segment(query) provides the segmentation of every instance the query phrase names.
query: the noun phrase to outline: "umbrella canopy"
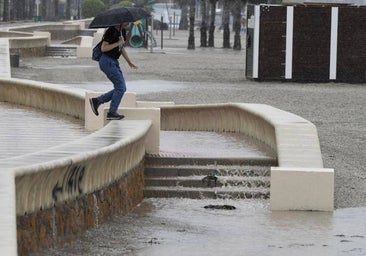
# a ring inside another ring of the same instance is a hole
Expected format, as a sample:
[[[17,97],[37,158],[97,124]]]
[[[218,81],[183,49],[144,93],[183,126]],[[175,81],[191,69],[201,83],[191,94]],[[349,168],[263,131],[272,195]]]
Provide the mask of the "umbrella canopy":
[[[89,26],[89,28],[104,28],[121,24],[122,23],[129,22],[133,22],[146,17],[151,16],[146,11],[140,8],[134,7],[122,7],[120,8],[110,9],[106,11],[101,13],[94,18]]]

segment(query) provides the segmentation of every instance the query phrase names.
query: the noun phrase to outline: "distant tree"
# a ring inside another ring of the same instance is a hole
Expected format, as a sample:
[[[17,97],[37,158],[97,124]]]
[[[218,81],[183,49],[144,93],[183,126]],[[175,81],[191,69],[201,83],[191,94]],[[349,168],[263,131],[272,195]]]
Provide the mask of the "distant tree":
[[[54,14],[55,19],[58,19],[60,15],[59,10],[59,0],[54,0],[54,12],[55,16]]]
[[[235,0],[235,1],[232,6],[233,21],[234,41],[233,49],[236,50],[241,50],[241,24],[241,12],[243,8],[244,5],[243,0]]]
[[[200,36],[200,46],[203,47],[207,47],[207,10],[207,0],[201,0],[201,19]]]
[[[216,4],[217,0],[210,0],[210,18],[209,31],[208,46],[210,47],[214,47],[214,36],[215,28],[216,10]]]
[[[83,15],[85,18],[94,17],[98,14],[106,9],[105,4],[100,0],[84,0],[82,4],[82,11]]]
[[[175,0],[175,2],[179,7],[181,10],[181,15],[180,19],[179,28],[181,30],[187,30],[188,28],[188,6],[187,1],[183,0]]]
[[[118,5],[118,6],[123,7],[132,7],[134,4],[130,1],[121,1]]]
[[[195,16],[195,0],[189,0],[189,32],[188,45],[188,49],[195,49],[195,39],[194,34]]]
[[[66,0],[66,11],[65,16],[66,14],[66,19],[70,19],[71,17],[71,0]],[[84,4],[85,1],[84,0],[82,4]]]
[[[3,21],[9,21],[10,19],[10,0],[4,0],[3,7]]]
[[[12,9],[12,19],[14,20],[18,20],[25,19],[25,0],[20,0],[16,1],[11,1],[12,6],[11,11]]]
[[[157,1],[151,0],[131,0],[131,1],[135,7],[139,7],[144,9],[146,11],[150,13],[153,11],[153,7],[151,6]]]
[[[40,13],[39,13],[43,18],[47,17],[47,0],[41,0],[40,7],[40,11],[39,9]],[[71,0],[67,0],[69,1]]]
[[[230,13],[231,7],[230,9],[231,4],[231,0],[223,0],[223,13],[222,18],[223,34],[223,48],[231,48],[230,41],[230,25],[229,27],[230,21]]]

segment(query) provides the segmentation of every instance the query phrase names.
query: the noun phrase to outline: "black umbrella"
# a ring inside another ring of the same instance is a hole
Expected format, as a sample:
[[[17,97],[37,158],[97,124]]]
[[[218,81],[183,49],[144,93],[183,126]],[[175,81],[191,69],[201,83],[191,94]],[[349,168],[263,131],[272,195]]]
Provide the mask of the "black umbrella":
[[[112,26],[118,25],[125,22],[133,22],[147,17],[150,16],[146,11],[140,8],[134,7],[122,7],[120,8],[110,9],[106,11],[101,13],[95,17],[89,26],[89,28],[104,28]]]

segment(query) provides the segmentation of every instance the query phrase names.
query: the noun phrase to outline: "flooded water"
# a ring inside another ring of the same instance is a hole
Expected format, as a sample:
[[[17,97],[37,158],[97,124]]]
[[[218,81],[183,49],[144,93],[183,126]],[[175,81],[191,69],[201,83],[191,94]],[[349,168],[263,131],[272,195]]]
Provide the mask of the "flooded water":
[[[227,157],[242,157],[244,156],[248,158],[265,157],[275,157],[275,153],[268,147],[254,139],[243,134],[224,132],[207,132],[177,131],[161,131],[160,151],[162,154],[171,153],[183,156],[208,157],[214,158]]]
[[[269,202],[258,200],[204,200],[178,199],[146,199],[132,212],[124,217],[116,217],[107,225],[103,224],[96,228],[87,232],[81,239],[64,247],[44,252],[40,255],[125,255],[158,256],[183,255],[278,255],[282,256],[305,255],[366,255],[366,224],[363,220],[366,213],[366,208],[337,209],[334,213],[324,212],[271,212],[269,208]],[[221,210],[207,209],[203,207],[210,204],[225,204],[235,206],[236,210]]]
[[[268,200],[227,200],[157,199],[146,199],[128,215],[116,217],[108,223],[100,224],[95,228],[86,232],[80,239],[61,248],[54,248],[36,255],[138,255],[145,256],[226,255],[271,255],[275,256],[330,255],[366,255],[366,223],[364,219],[366,208],[353,208],[337,209],[333,213],[323,212],[270,212]],[[13,151],[17,155],[63,143],[65,138],[72,140],[80,136],[85,136],[83,127],[79,122],[56,117],[53,113],[49,115],[21,107],[0,103],[0,109],[5,107],[7,111],[2,111],[2,120],[8,120],[0,128],[2,153],[0,157],[12,157],[7,155]],[[161,151],[202,156],[237,156],[243,154],[269,156],[271,152],[247,138],[228,133],[208,133],[162,132]],[[178,90],[185,88],[185,83],[161,83],[157,81],[140,81],[128,84],[134,90],[144,94],[157,90],[161,91]],[[204,209],[205,205],[225,204],[235,206],[236,210],[226,210]],[[105,91],[106,85],[96,84],[85,85],[87,89],[91,89]],[[26,138],[27,133],[32,135],[28,142]],[[62,135],[58,140],[56,135]],[[77,87],[84,87],[79,83]]]
[[[0,159],[3,159],[30,153],[69,142],[85,136],[89,134],[84,128],[83,120],[80,120],[51,112],[43,111],[24,106],[0,102],[0,117],[1,121],[0,132]]]

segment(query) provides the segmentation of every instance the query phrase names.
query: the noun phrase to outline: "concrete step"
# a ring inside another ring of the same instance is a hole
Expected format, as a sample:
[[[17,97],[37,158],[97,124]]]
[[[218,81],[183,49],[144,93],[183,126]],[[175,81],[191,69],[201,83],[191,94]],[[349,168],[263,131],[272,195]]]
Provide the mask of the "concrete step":
[[[261,176],[270,176],[270,166],[259,166],[243,165],[245,166],[237,165],[194,165],[147,165],[145,168],[145,177],[166,177],[197,176],[205,176],[209,175],[222,176],[240,176],[244,177]]]
[[[256,166],[254,165],[265,166],[277,166],[277,159],[270,157],[260,157],[254,158],[252,157],[248,158],[244,157],[240,158],[216,158],[194,157],[178,157],[166,155],[153,155],[149,154],[151,155],[147,155],[145,159],[146,165],[249,165]]]
[[[76,46],[51,46],[46,48],[46,56],[54,56],[69,57],[73,57],[77,55],[76,51]]]
[[[164,198],[175,197],[180,198],[203,199],[269,199],[269,189],[261,188],[254,188],[246,190],[241,189],[229,188],[231,189],[223,188],[196,188],[188,187],[190,188],[182,187],[155,187],[147,186],[144,190],[144,196],[148,198]]]
[[[185,177],[151,177],[145,178],[145,186],[165,186],[170,187],[174,186],[203,188],[212,187],[227,187],[225,188],[240,187],[253,188],[257,187],[268,188],[270,187],[270,177],[243,177],[235,176],[237,177],[213,176],[218,179],[209,179],[210,176],[189,176]]]
[[[264,158],[204,158],[182,157],[155,155],[149,155],[145,160],[145,197],[167,197],[190,198],[195,199],[206,198],[217,199],[221,198],[238,199],[268,199],[270,191],[270,166],[276,166],[276,159],[266,157]]]

